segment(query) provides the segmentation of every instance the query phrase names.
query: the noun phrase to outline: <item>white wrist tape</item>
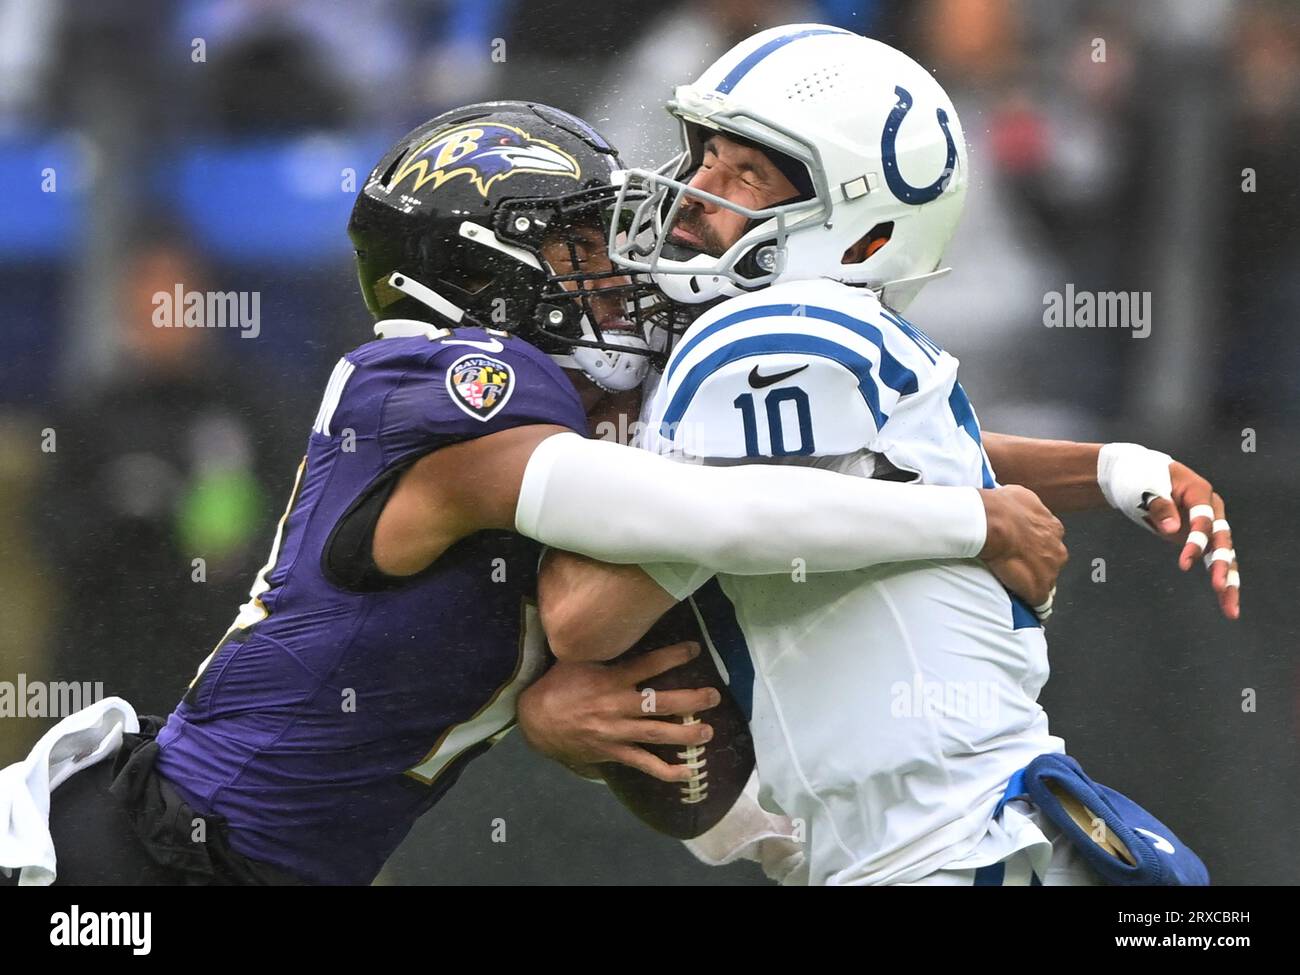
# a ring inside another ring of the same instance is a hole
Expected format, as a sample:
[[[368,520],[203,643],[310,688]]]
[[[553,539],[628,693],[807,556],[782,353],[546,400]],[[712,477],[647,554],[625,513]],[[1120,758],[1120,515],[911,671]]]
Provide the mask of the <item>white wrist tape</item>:
[[[1032,608],[1040,622],[1046,622],[1052,614],[1055,595],[1058,588],[1054,585],[1049,593],[1048,597],[1045,602]]]
[[[522,479],[515,521],[516,531],[546,544],[612,563],[689,562],[718,572],[740,575],[784,574],[798,568],[810,572],[846,571],[887,562],[976,557],[985,544],[986,523],[983,505],[976,489],[901,484],[843,475],[813,468],[767,465],[716,467],[677,463],[649,452],[567,433],[547,438],[533,451]]]
[[[1144,497],[1153,496],[1171,499],[1172,487],[1169,467],[1173,460],[1169,455],[1130,443],[1111,443],[1103,446],[1099,452],[1097,482],[1103,494],[1110,505],[1125,514],[1129,519],[1153,532],[1154,528],[1143,518],[1147,511],[1143,506]]]

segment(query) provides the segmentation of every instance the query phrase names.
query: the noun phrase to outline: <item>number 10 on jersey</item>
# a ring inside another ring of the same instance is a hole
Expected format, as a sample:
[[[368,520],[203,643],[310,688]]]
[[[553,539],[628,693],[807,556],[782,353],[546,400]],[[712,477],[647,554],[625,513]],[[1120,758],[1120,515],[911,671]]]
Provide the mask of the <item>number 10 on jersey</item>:
[[[807,393],[801,387],[785,387],[772,390],[764,395],[764,408],[768,431],[770,450],[767,454],[760,450],[758,434],[758,419],[754,393],[746,392],[736,397],[732,405],[740,411],[743,426],[746,455],[750,457],[769,456],[776,457],[813,454],[814,446],[810,405]],[[797,425],[798,442],[792,443],[787,434],[792,433]]]

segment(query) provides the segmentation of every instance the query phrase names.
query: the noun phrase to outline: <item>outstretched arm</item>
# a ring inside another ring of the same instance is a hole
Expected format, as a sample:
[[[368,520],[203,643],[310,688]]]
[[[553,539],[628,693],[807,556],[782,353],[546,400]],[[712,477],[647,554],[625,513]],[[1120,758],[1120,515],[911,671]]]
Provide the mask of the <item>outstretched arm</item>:
[[[845,571],[882,563],[937,558],[975,558],[986,544],[987,521],[977,489],[906,485],[869,480],[818,469],[755,464],[721,467],[675,462],[654,453],[566,434],[545,439],[531,454],[520,487],[514,528],[551,546],[619,564],[686,562],[718,572],[741,575],[784,574],[800,563],[811,572]]]
[[[1103,507],[1107,503],[1098,483],[1098,454],[1102,444],[1038,439],[981,431],[981,438],[1000,483],[1021,485],[1035,492],[1053,512],[1060,514]]]
[[[1179,568],[1186,573],[1206,553],[1212,588],[1225,616],[1232,620],[1240,616],[1240,575],[1224,502],[1207,479],[1163,453],[1128,443],[1095,444],[1042,440],[982,432],[981,436],[996,475],[1002,483],[1020,484],[1035,492],[1056,514],[1111,506],[1171,543],[1180,544]]]
[[[1031,492],[1017,486],[982,492],[973,488],[908,485],[865,479],[812,468],[763,465],[712,467],[678,463],[645,451],[580,437],[554,426],[522,426],[444,448],[423,457],[404,474],[378,521],[372,549],[377,567],[389,575],[402,576],[421,571],[454,542],[478,530],[513,528],[548,545],[624,566],[644,563],[702,567],[704,575],[663,586],[677,600],[713,573],[785,574],[798,562],[809,571],[840,571],[897,561],[981,557],[1001,581],[1035,607],[1045,604],[1066,556],[1061,525]],[[607,587],[628,584],[637,594],[657,591],[638,569],[629,569],[575,588],[563,611],[583,633],[599,629],[590,622],[617,605]],[[579,659],[615,656],[606,648],[595,654],[584,637]],[[615,643],[632,643],[639,635],[620,632]],[[554,615],[546,627],[563,633]]]
[[[812,468],[759,465],[712,467],[677,463],[652,453],[563,432],[556,426],[518,427],[437,450],[419,460],[401,479],[377,523],[373,554],[380,570],[398,576],[420,571],[454,542],[480,529],[511,529],[549,545],[617,564],[684,563],[734,575],[785,574],[797,563],[814,572],[846,571],[889,562],[972,557],[1021,561],[1027,585],[1011,587],[1035,604],[1043,600],[1065,558],[1061,525],[1035,499],[1013,502],[1014,488],[990,492],[972,488],[906,485],[865,479]]]

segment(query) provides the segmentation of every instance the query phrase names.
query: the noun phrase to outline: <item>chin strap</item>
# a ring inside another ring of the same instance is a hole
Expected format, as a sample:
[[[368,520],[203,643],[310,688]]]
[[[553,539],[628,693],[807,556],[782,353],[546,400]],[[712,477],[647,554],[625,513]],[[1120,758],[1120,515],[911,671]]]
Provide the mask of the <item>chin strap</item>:
[[[581,371],[596,386],[607,392],[624,392],[637,387],[644,379],[649,369],[649,357],[641,352],[650,350],[648,344],[634,335],[614,333],[603,336],[605,342],[627,347],[627,351],[576,346],[567,354],[554,354],[549,357],[562,368]]]
[[[423,337],[434,340],[450,336],[453,331],[425,322],[408,319],[386,319],[375,323],[374,332],[377,337],[382,339],[395,338]]]
[[[387,283],[396,290],[414,299],[450,321],[455,325],[459,325],[468,317],[464,310],[425,285],[400,272],[395,272],[387,278]]]
[[[645,377],[649,363],[648,357],[640,352],[649,351],[648,343],[636,336],[615,333],[603,336],[603,340],[613,345],[625,347],[629,350],[576,347],[568,355],[551,355],[552,360],[560,367],[581,370],[595,385],[608,392],[622,392],[635,388]],[[400,272],[393,272],[386,281],[390,286],[424,305],[450,321],[453,327],[463,325],[483,327],[465,311],[427,286]],[[424,326],[429,331],[443,331],[434,326]],[[380,334],[384,337],[394,333],[390,330]]]

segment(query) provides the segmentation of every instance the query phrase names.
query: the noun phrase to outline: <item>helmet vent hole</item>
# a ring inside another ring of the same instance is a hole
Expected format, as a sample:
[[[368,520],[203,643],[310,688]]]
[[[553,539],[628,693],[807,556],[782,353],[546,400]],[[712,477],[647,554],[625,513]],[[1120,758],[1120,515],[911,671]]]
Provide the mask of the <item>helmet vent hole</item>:
[[[403,154],[399,154],[385,171],[379,181],[380,184],[386,188],[390,186],[391,181],[399,166],[403,161],[404,157]]]
[[[797,102],[806,102],[814,100],[827,93],[839,89],[839,78],[846,65],[842,63],[822,67],[797,80],[785,93],[788,101]]]

